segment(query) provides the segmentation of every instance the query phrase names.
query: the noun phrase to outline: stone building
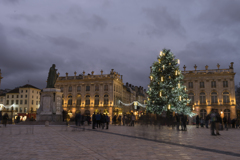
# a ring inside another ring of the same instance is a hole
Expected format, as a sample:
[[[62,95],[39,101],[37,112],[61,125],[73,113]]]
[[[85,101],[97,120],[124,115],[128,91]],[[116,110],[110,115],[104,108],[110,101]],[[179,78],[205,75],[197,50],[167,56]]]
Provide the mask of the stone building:
[[[75,112],[79,111],[83,114],[91,115],[95,112],[108,113],[111,118],[114,115],[120,115],[126,112],[123,108],[118,102],[119,100],[123,101],[127,103],[133,100],[138,96],[137,92],[132,92],[133,89],[138,91],[140,89],[137,87],[131,88],[123,85],[122,75],[119,74],[112,69],[109,74],[103,74],[102,69],[100,75],[94,75],[94,71],[91,72],[91,74],[85,74],[84,70],[79,76],[75,71],[74,76],[68,76],[68,72],[65,77],[59,77],[56,82],[55,87],[60,89],[63,93],[63,98],[62,105],[64,110],[68,111],[69,115],[74,117]]]
[[[236,107],[235,90],[234,77],[235,75],[233,67],[233,63],[232,61],[228,69],[220,69],[219,63],[217,66],[218,69],[208,69],[208,66],[205,66],[205,70],[197,70],[197,65],[194,66],[195,70],[190,70],[186,71],[186,67],[184,64],[184,71],[182,72],[184,76],[184,84],[187,88],[188,92],[188,96],[191,101],[189,105],[191,106],[193,111],[201,117],[205,118],[207,114],[211,112],[212,109],[217,109],[222,118],[225,116],[232,118],[236,118]]]
[[[11,118],[15,118],[19,115],[23,121],[24,120],[27,118],[36,118],[36,111],[39,107],[40,103],[40,94],[41,90],[36,87],[32,86],[33,85],[26,84],[26,85],[19,87],[16,88],[0,96],[0,109],[2,112],[2,114],[8,113],[9,117]]]

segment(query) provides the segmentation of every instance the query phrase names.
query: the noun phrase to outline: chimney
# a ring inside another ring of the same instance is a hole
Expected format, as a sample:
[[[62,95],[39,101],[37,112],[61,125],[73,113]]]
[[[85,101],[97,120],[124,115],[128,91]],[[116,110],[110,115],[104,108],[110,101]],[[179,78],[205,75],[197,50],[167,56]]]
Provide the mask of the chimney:
[[[126,87],[128,87],[128,82],[126,82]]]

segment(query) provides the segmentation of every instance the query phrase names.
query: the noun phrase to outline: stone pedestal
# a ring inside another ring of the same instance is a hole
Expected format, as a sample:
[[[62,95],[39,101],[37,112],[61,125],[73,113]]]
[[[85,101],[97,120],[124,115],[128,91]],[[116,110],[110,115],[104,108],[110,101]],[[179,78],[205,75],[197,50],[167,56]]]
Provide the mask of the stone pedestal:
[[[62,94],[63,94],[60,89],[52,88],[45,88],[41,94],[40,108],[37,111],[37,121],[46,121],[61,122],[62,120]]]

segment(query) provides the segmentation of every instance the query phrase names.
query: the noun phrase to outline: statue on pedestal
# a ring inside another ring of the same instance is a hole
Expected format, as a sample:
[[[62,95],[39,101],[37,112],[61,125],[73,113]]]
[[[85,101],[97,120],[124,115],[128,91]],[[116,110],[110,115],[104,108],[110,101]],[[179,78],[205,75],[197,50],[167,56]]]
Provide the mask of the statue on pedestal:
[[[55,70],[55,64],[53,64],[51,68],[49,70],[47,82],[47,87],[45,88],[54,88],[54,86],[58,77],[57,70],[56,68]]]

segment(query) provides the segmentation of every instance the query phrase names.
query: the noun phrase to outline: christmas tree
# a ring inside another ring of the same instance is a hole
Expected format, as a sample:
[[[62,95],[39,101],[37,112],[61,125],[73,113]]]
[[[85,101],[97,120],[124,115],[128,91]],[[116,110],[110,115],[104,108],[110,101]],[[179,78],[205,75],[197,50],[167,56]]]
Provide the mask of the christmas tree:
[[[183,84],[183,75],[182,75],[180,70],[179,69],[180,60],[175,58],[174,54],[173,53],[169,51],[171,50],[163,49],[158,57],[158,61],[153,63],[152,68],[151,66],[150,80],[151,80],[147,93],[148,93],[147,110],[148,112],[155,113],[160,115],[163,111],[173,111],[177,113],[193,116],[195,114],[191,112],[191,108],[186,105],[191,101],[188,98],[188,96],[186,88]]]

